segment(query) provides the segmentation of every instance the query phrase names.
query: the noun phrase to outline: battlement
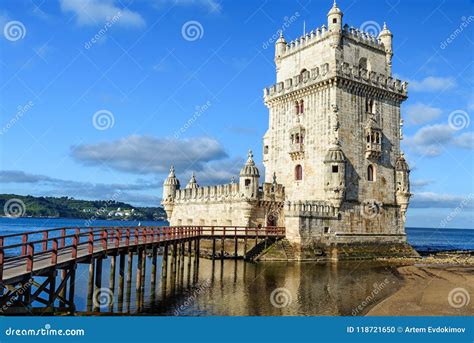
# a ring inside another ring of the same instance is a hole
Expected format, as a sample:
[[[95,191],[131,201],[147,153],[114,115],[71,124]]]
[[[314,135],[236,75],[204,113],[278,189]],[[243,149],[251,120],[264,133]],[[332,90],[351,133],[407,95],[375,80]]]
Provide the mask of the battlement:
[[[264,183],[261,188],[263,200],[268,201],[283,201],[285,196],[284,191],[284,187],[282,184]]]
[[[335,33],[328,30],[325,24],[300,37],[287,43],[280,58],[284,58],[310,46],[320,43],[330,36],[330,35]],[[378,50],[383,53],[385,53],[385,48],[383,42],[378,38],[370,33],[345,24],[342,34],[343,37],[348,38],[359,44]]]
[[[235,198],[240,196],[239,188],[239,184],[235,183],[231,183],[231,184],[207,186],[195,188],[187,189],[182,189],[176,190],[175,202],[198,201],[213,201],[224,200],[227,198]]]
[[[279,82],[270,87],[264,88],[264,99],[266,103],[274,98],[285,95],[312,85],[316,85],[337,76],[343,77],[347,79],[363,83],[364,84],[380,88],[384,90],[396,93],[404,97],[407,97],[407,82],[392,78],[380,73],[373,72],[355,65],[344,62],[336,64],[336,72],[334,73],[330,68],[328,62],[317,67],[288,79],[283,82]]]
[[[285,210],[285,215],[290,217],[294,216],[299,217],[326,218],[333,218],[337,217],[338,212],[337,208],[330,203],[326,201],[294,201],[296,202],[287,201],[284,208]]]

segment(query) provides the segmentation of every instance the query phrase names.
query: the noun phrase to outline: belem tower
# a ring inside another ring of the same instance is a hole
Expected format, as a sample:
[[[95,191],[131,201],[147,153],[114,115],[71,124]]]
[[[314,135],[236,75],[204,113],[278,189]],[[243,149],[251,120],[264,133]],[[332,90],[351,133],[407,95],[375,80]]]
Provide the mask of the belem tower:
[[[413,254],[413,250],[406,244],[405,217],[410,198],[409,169],[399,145],[402,138],[400,105],[407,97],[407,83],[392,78],[392,34],[385,24],[377,37],[343,23],[343,13],[335,2],[327,15],[327,24],[288,43],[281,33],[275,45],[276,84],[264,89],[264,102],[269,112],[269,126],[263,138],[263,160],[265,171],[262,185],[260,172],[255,164],[250,150],[246,164],[241,169],[238,181],[223,185],[200,187],[194,174],[186,186],[181,188],[173,167],[164,183],[162,203],[171,225],[242,226],[281,226],[286,228],[286,239],[295,251],[295,256],[300,259],[309,258],[316,252],[334,259],[341,256],[378,254],[384,256],[397,252],[404,256]]]

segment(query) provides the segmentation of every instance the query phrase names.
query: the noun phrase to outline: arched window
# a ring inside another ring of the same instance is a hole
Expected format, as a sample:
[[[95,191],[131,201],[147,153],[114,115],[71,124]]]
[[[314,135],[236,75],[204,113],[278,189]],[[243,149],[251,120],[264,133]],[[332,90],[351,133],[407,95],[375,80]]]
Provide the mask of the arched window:
[[[304,68],[304,69],[301,70],[299,76],[300,82],[303,82],[303,77],[304,73],[308,70]]]
[[[303,172],[302,167],[301,165],[297,165],[295,168],[295,180],[302,180],[303,176]]]
[[[245,183],[244,183],[246,187],[250,186],[251,182],[251,180],[249,179],[245,179]]]
[[[300,107],[298,101],[296,101],[295,104],[295,113],[298,115],[300,112]]]
[[[376,143],[379,144],[380,144],[380,134],[378,133],[376,133]]]
[[[373,182],[371,181],[375,181],[375,170],[373,166],[371,165],[369,165],[367,171],[367,180]]]
[[[299,113],[304,113],[304,101],[302,100],[300,100],[300,106]]]

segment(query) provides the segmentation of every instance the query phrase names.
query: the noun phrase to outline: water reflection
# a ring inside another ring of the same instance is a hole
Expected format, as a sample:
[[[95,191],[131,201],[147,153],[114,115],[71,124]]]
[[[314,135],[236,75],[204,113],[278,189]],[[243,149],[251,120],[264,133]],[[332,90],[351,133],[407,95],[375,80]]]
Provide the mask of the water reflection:
[[[80,314],[114,313],[119,314],[180,315],[202,316],[209,315],[242,315],[246,316],[277,315],[362,315],[371,307],[398,289],[401,284],[394,267],[366,262],[357,262],[330,264],[304,263],[250,263],[239,260],[216,260],[198,259],[189,256],[186,247],[171,247],[166,268],[162,267],[163,258],[158,256],[155,268],[151,255],[145,255],[143,259],[136,255],[130,255],[116,263],[110,257],[103,260],[103,273],[108,272],[111,276],[107,285],[101,284],[102,289],[107,288],[112,294],[111,301],[105,305],[97,306],[87,286],[89,266],[83,264],[80,269],[85,269],[76,280],[76,311]],[[116,265],[121,263],[128,265],[127,272],[132,270],[132,274],[110,273],[111,263]],[[157,269],[155,282],[153,280],[153,268]]]

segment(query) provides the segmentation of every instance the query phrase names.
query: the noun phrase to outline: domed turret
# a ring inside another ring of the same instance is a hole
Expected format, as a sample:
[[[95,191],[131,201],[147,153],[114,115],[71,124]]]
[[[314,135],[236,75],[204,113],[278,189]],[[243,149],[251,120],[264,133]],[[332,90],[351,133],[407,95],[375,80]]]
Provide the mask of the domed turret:
[[[327,15],[328,19],[328,31],[332,31],[341,32],[342,30],[342,23],[343,13],[338,7],[336,3],[336,1],[335,0],[332,7],[330,10]]]
[[[278,66],[280,59],[285,52],[287,44],[287,43],[283,36],[283,32],[281,31],[280,30],[280,35],[278,39],[275,44],[275,62],[277,65]]]
[[[395,164],[396,187],[395,194],[397,203],[400,207],[401,216],[405,222],[406,213],[411,195],[410,191],[409,174],[410,172],[409,167],[404,157],[404,153],[401,153]]]
[[[378,37],[384,46],[385,51],[386,55],[387,71],[389,75],[391,75],[392,59],[393,54],[392,45],[392,41],[393,35],[389,29],[387,27],[386,23],[384,23],[383,29],[380,33]]]
[[[193,171],[192,176],[186,187],[186,189],[192,189],[199,188],[199,185],[197,183],[194,172]]]
[[[163,192],[162,203],[167,214],[168,219],[170,221],[174,205],[174,200],[176,195],[176,191],[180,188],[180,184],[179,180],[175,177],[175,170],[173,166],[171,166],[169,175],[165,180],[163,186]]]
[[[260,176],[258,168],[255,166],[255,162],[253,160],[253,155],[250,149],[248,153],[248,158],[246,163],[240,172],[240,177],[239,188],[242,195],[248,198],[255,198],[258,196],[259,182],[259,176]]]
[[[325,169],[325,191],[327,197],[336,208],[340,208],[345,195],[345,167],[346,159],[339,142],[336,137],[333,145],[328,150],[324,159]]]

